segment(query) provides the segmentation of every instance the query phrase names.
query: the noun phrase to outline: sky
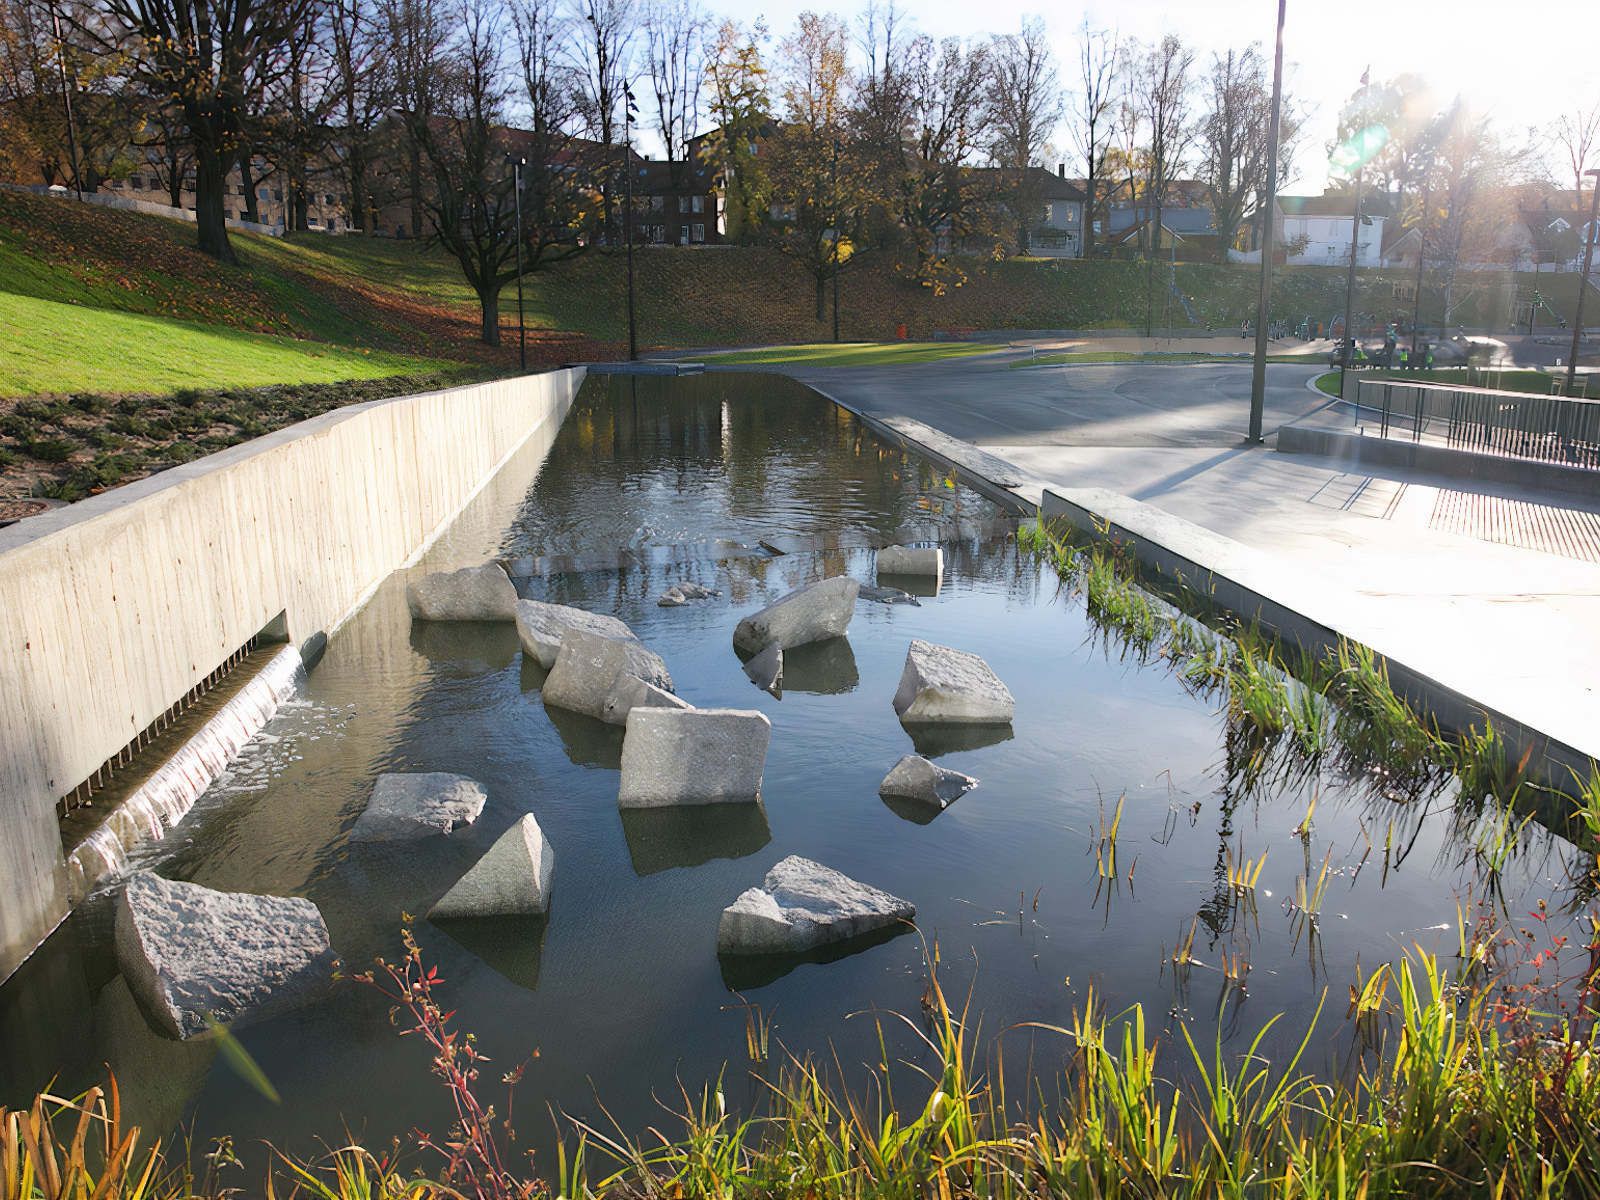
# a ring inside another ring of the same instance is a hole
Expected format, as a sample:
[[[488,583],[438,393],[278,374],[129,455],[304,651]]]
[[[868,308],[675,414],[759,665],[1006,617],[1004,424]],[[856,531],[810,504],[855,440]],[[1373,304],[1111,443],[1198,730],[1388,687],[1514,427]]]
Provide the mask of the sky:
[[[1460,93],[1474,107],[1488,111],[1513,145],[1526,145],[1529,125],[1544,130],[1559,112],[1600,101],[1600,64],[1591,51],[1600,41],[1600,0],[1539,0],[1534,4],[1456,0],[1288,0],[1284,39],[1286,88],[1312,110],[1285,194],[1320,194],[1327,179],[1327,149],[1340,109],[1369,65],[1374,83],[1410,71],[1424,75],[1441,105]],[[1259,41],[1270,55],[1278,0],[1133,0],[1043,5],[1034,0],[901,0],[917,30],[939,38],[1015,31],[1027,14],[1044,15],[1065,84],[1074,82],[1077,33],[1086,17],[1092,26],[1151,41],[1173,31],[1197,51],[1197,66],[1209,66],[1211,53]],[[861,0],[740,0],[735,4],[706,0],[713,12],[746,21],[764,15],[776,43],[805,9],[832,10],[853,21]],[[1571,177],[1559,150],[1549,158],[1558,183]],[[1055,140],[1060,147],[1071,145],[1064,127]],[[1082,173],[1069,161],[1068,174]]]

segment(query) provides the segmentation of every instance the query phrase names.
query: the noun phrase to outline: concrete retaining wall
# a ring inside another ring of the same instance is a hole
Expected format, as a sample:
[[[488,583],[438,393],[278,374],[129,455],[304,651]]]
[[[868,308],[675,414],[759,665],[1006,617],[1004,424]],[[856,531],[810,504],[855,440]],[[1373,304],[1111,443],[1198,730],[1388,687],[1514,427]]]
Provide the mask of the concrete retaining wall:
[[[55,803],[281,612],[291,641],[300,642],[347,620],[388,574],[414,560],[530,437],[559,427],[585,374],[581,368],[359,405],[341,409],[88,500],[0,529],[0,979],[7,977],[68,911],[68,889]]]

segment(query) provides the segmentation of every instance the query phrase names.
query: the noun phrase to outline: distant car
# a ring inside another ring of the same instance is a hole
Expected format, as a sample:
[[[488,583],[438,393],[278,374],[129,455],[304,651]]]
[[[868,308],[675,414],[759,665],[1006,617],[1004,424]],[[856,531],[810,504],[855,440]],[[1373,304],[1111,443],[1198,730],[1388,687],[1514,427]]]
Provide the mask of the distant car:
[[[1355,340],[1351,363],[1352,367],[1363,367],[1370,366],[1372,362],[1359,339]],[[1339,367],[1342,362],[1345,349],[1345,343],[1342,339],[1329,354],[1328,363],[1330,367]]]

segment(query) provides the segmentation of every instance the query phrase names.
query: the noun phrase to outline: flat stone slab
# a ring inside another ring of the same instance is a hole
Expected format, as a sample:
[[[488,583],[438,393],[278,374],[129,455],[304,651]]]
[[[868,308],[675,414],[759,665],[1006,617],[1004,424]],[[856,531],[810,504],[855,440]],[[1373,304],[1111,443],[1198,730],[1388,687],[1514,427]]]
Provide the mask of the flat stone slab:
[[[625,725],[628,714],[636,707],[649,707],[689,709],[694,706],[672,693],[664,691],[624,671],[617,676],[604,703],[601,719],[610,724]]]
[[[533,815],[528,813],[502,835],[468,872],[463,875],[427,915],[431,918],[475,917],[544,914],[548,909],[555,855]]]
[[[902,722],[910,724],[943,723],[1006,724],[1012,721],[1016,705],[1011,693],[982,658],[974,654],[933,644],[919,639],[910,643],[903,673],[893,704]]]
[[[637,637],[626,623],[613,616],[588,612],[574,607],[529,600],[519,600],[514,607],[519,638],[524,653],[535,658],[546,671],[553,668],[560,650],[562,638],[568,631],[575,630],[618,641],[637,642]]]
[[[879,796],[912,799],[942,809],[979,783],[976,778],[938,766],[928,760],[917,755],[904,755],[881,783],[879,790]]]
[[[839,576],[796,589],[769,606],[740,621],[734,635],[735,648],[751,654],[757,653],[775,641],[785,650],[800,645],[842,636],[847,632],[859,592],[858,582],[847,576]]]
[[[544,705],[564,708],[603,720],[607,719],[608,706],[622,676],[630,675],[666,694],[671,688],[671,679],[661,658],[635,641],[620,641],[577,630],[568,630],[563,637],[560,651],[542,689]],[[627,700],[626,692],[615,698]]]
[[[352,841],[404,840],[449,833],[478,819],[486,800],[483,784],[456,774],[434,772],[430,773],[388,773],[377,776],[371,800],[353,827],[350,837]]]
[[[516,619],[517,592],[505,570],[495,561],[476,567],[430,574],[409,584],[407,588],[408,606],[413,619],[436,621],[512,621]]]
[[[756,685],[773,694],[781,697],[784,658],[781,646],[776,642],[772,642],[743,665],[744,672]]]
[[[912,920],[915,914],[914,905],[800,856],[789,856],[769,870],[762,887],[749,889],[722,913],[718,938],[719,952],[726,954],[798,953]]]
[[[876,569],[879,574],[940,576],[943,570],[943,550],[938,547],[923,548],[919,547],[889,546],[876,551]]]
[[[743,803],[758,800],[771,729],[769,719],[759,711],[726,709],[679,709],[636,707],[628,714],[622,754],[618,806],[624,809],[698,804]]]
[[[139,871],[131,876],[115,907],[115,944],[118,962],[131,989],[168,1033],[185,1040],[207,1033],[206,1014],[221,1024],[238,1025],[272,1016],[316,998],[328,987],[336,960],[320,910],[307,899],[221,892]]]

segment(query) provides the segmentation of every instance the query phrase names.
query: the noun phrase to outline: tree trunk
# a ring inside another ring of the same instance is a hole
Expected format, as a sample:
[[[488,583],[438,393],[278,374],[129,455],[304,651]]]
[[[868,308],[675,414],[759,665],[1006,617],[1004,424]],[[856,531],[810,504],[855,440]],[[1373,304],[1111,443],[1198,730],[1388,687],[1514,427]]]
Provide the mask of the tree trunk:
[[[181,194],[183,172],[181,154],[172,143],[169,136],[169,143],[164,156],[167,170],[167,186],[171,207],[181,208]]]
[[[252,170],[253,148],[247,144],[241,151],[239,157],[239,167],[241,178],[241,184],[246,206],[246,219],[253,223],[260,223],[259,207],[256,184]]]
[[[372,218],[365,200],[365,182],[366,166],[364,150],[352,146],[347,161],[347,170],[349,193],[349,224],[351,228],[369,236],[373,231],[369,226]]]
[[[1096,179],[1091,162],[1091,168],[1086,177],[1086,200],[1083,217],[1080,253],[1085,260],[1092,257],[1094,242],[1093,234]]]
[[[1153,307],[1156,264],[1161,252],[1160,242],[1162,209],[1161,197],[1158,191],[1153,208],[1154,215],[1150,230],[1150,239],[1153,244],[1148,262],[1147,285],[1147,313],[1145,337],[1153,337]]]
[[[826,321],[825,298],[825,277],[821,274],[817,274],[815,280],[816,321],[821,322]]]
[[[423,206],[421,150],[415,138],[408,138],[408,151],[410,180],[412,225],[410,233],[413,238],[422,238]]]
[[[238,265],[228,237],[223,206],[228,158],[215,148],[196,145],[196,201],[195,212],[198,235],[198,248],[204,253],[230,265]]]
[[[297,147],[291,152],[289,178],[291,204],[289,208],[291,215],[290,228],[299,231],[308,230],[308,195],[307,168],[305,156]]]
[[[482,340],[485,345],[497,347],[501,344],[499,316],[499,290],[491,286],[491,290],[479,291],[482,320]]]

